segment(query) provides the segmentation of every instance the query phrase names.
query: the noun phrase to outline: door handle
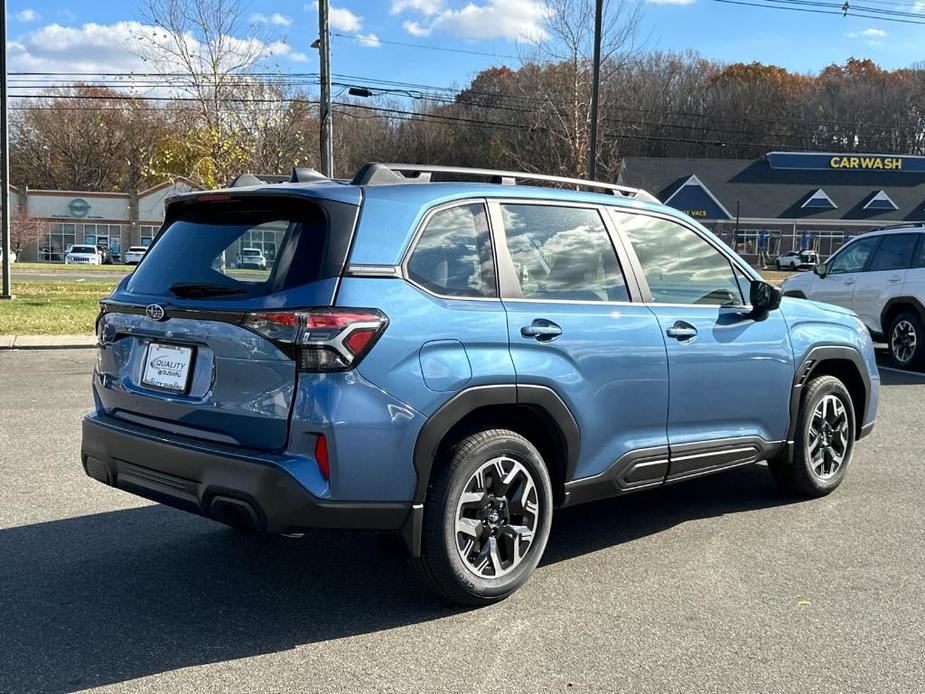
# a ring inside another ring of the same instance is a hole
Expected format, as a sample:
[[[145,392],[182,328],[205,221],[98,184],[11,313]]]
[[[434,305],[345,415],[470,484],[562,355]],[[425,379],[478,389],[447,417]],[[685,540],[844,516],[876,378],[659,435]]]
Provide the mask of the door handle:
[[[525,337],[532,337],[538,341],[551,341],[562,334],[562,330],[560,326],[551,321],[544,319],[536,319],[528,326],[521,327],[521,335]]]
[[[888,279],[889,282],[897,282],[901,281],[902,278],[899,276],[893,276],[889,278]]]
[[[847,285],[851,285],[855,284],[855,280],[852,278],[847,278],[844,280],[844,284]]]
[[[697,336],[698,332],[696,328],[692,325],[683,321],[676,321],[674,325],[666,330],[667,336],[674,338],[680,341],[684,341],[689,340]]]

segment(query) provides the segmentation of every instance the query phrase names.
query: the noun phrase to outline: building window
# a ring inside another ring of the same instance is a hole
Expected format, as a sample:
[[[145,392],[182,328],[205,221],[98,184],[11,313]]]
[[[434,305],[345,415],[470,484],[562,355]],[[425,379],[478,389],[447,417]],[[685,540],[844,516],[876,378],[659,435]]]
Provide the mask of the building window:
[[[76,232],[77,233],[76,225],[72,223],[53,223],[49,229],[47,244],[40,248],[40,259],[45,261],[56,262],[60,262],[64,260],[64,255],[69,247],[77,242]]]

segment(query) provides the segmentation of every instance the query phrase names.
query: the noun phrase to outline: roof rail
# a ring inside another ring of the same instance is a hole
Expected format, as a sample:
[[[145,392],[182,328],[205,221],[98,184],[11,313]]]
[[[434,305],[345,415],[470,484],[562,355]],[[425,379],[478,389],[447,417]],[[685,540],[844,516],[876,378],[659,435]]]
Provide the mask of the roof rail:
[[[481,178],[488,178],[490,182],[505,185],[514,185],[521,181],[564,184],[570,186],[599,189],[612,194],[657,203],[658,199],[649,193],[640,189],[597,181],[540,174],[489,169],[450,166],[391,163],[368,163],[358,171],[352,182],[355,185],[377,185],[401,183],[430,183],[434,174],[445,174]]]
[[[897,229],[916,228],[925,227],[925,221],[913,222],[901,222],[894,224],[889,224],[871,229],[861,233],[867,233],[875,231],[880,231]]]

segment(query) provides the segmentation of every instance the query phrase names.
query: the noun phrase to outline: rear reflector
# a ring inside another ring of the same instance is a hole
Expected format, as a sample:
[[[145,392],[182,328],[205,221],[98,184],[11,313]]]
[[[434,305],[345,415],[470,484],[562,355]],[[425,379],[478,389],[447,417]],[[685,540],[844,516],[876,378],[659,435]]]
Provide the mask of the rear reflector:
[[[316,440],[314,453],[317,464],[326,482],[330,480],[330,473],[328,453],[325,434],[319,434]]]
[[[278,347],[297,361],[300,370],[313,372],[324,371],[342,371],[352,369],[366,355],[387,327],[388,319],[382,312],[374,309],[344,309],[327,308],[298,311],[255,312],[245,315],[242,325],[274,342]]]

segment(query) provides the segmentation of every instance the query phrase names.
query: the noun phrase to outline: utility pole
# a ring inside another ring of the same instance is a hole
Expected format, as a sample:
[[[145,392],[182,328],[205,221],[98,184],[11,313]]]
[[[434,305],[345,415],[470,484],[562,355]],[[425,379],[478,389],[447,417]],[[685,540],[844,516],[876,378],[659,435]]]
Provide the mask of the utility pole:
[[[6,23],[7,13],[6,0],[0,0],[0,206],[2,210],[0,218],[0,247],[2,254],[2,287],[0,287],[0,299],[12,299],[11,288],[10,212],[9,197],[9,141],[7,75],[7,28]]]
[[[329,0],[319,0],[319,37],[321,97],[320,112],[320,123],[321,161],[322,173],[328,177],[334,177],[333,146],[333,136],[331,102],[330,40],[329,21]]]
[[[591,105],[590,124],[590,141],[589,146],[588,177],[591,181],[596,179],[597,139],[598,113],[598,101],[599,93],[602,31],[603,0],[596,0],[595,15],[595,25],[593,59],[593,71]]]

